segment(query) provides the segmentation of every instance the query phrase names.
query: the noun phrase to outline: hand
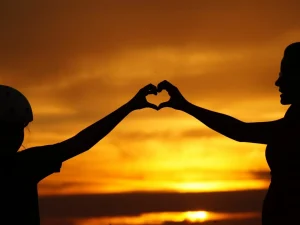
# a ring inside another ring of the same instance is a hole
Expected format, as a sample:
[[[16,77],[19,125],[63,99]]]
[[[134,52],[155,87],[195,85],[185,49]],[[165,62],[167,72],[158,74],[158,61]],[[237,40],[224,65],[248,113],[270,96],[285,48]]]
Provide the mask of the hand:
[[[165,107],[170,107],[179,110],[183,109],[187,102],[187,101],[182,95],[178,89],[178,88],[173,85],[169,82],[165,80],[160,83],[159,83],[157,87],[157,91],[160,92],[165,89],[168,93],[170,97],[169,101],[161,103],[158,107],[158,110]]]
[[[151,108],[157,110],[158,110],[158,107],[154,104],[148,102],[146,98],[147,95],[152,94],[157,95],[157,87],[152,84],[148,84],[148,85],[141,89],[139,91],[134,97],[134,98],[129,101],[129,104],[132,108],[134,110],[145,108]]]

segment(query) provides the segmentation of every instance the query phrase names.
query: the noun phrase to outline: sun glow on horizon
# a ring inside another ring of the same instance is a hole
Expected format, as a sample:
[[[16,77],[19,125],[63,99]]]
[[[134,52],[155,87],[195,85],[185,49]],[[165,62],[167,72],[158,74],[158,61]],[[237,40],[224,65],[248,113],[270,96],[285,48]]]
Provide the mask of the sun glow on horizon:
[[[186,216],[187,220],[191,221],[192,222],[202,222],[206,220],[207,218],[208,220],[208,212],[204,211],[200,211],[192,212],[188,211],[190,212],[186,212]]]
[[[146,213],[134,216],[107,217],[97,218],[83,219],[77,220],[77,225],[88,225],[111,224],[117,224],[121,225],[125,224],[138,225],[150,224],[157,225],[161,225],[166,221],[178,223],[179,222],[199,223],[211,221],[218,221],[226,219],[237,219],[256,218],[261,215],[258,213],[219,213],[208,211],[201,210],[197,211],[173,212]]]

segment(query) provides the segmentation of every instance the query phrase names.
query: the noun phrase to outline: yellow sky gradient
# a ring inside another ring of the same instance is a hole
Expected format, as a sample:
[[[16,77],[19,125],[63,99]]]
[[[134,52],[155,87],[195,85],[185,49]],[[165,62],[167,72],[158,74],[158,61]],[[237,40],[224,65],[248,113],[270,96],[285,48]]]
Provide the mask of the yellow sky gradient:
[[[262,2],[220,1],[216,4],[208,1],[129,1],[62,1],[58,4],[48,2],[44,4],[21,0],[16,8],[7,3],[0,10],[3,38],[0,44],[0,82],[15,87],[24,93],[32,103],[34,118],[24,142],[26,147],[56,143],[70,137],[119,107],[134,96],[139,89],[149,83],[157,84],[165,78],[177,86],[188,100],[202,107],[230,115],[247,122],[273,120],[283,116],[288,107],[280,105],[278,90],[274,84],[278,75],[280,62],[284,48],[292,42],[300,40],[299,1],[266,1]],[[269,171],[264,156],[264,145],[235,142],[210,130],[197,120],[179,111],[164,109],[158,112],[148,109],[132,113],[98,144],[89,151],[64,163],[60,173],[51,176],[40,183],[40,194],[93,193],[141,190],[211,191],[267,188],[269,180],[259,175],[259,171]],[[149,101],[158,103],[169,98],[165,93],[157,97],[149,96]]]

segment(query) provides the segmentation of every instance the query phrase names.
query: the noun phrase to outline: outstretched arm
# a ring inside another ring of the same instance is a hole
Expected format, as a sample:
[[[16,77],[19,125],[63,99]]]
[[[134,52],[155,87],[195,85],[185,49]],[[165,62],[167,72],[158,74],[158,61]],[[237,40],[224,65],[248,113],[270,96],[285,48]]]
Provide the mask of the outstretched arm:
[[[157,106],[146,101],[146,96],[149,94],[157,94],[156,87],[150,84],[140,90],[135,97],[125,104],[110,114],[86,128],[74,136],[62,142],[56,144],[36,147],[23,151],[29,153],[34,152],[35,157],[40,158],[45,158],[49,157],[61,162],[71,158],[88,150],[91,148],[109,133],[132,111],[148,107],[148,108],[152,108],[157,110]]]
[[[225,136],[234,140],[241,142],[247,142],[265,144],[269,143],[269,142],[273,136],[274,132],[278,131],[278,130],[282,123],[282,119],[274,121],[267,122],[247,123],[227,115],[205,109],[192,104],[185,99],[182,95],[177,88],[167,81],[162,81],[158,86],[158,90],[159,92],[164,89],[168,92],[171,98],[168,102],[163,103],[159,105],[159,109],[166,107],[171,107],[178,110],[185,112],[194,117],[203,123],[208,127]]]
[[[282,123],[282,119],[266,122],[258,122],[250,123],[244,122],[230,116],[216,112],[205,109],[194,105],[188,102],[181,110],[187,113],[194,117],[203,123],[208,127],[225,136],[234,140],[241,142],[247,142],[265,144],[269,143],[272,138],[275,131],[279,129],[279,127]]]

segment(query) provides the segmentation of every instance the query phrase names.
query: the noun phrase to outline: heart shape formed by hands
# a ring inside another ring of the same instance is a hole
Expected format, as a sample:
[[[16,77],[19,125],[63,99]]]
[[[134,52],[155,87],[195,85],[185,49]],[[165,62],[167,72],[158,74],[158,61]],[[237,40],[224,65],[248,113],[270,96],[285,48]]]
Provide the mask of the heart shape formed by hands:
[[[154,104],[154,105],[158,106],[162,103],[164,102],[168,102],[170,100],[170,96],[166,90],[161,90],[160,93],[157,89],[157,95],[148,95],[146,98],[146,100],[150,103]]]
[[[143,94],[141,99],[143,100],[139,107],[139,108],[143,108],[147,107],[159,110],[163,108],[168,107],[175,109],[180,110],[185,106],[187,102],[180,92],[177,87],[173,85],[169,82],[165,80],[161,82],[156,86],[152,84],[150,84],[146,86],[139,91],[139,94]],[[154,96],[151,97],[151,93],[152,94],[157,96],[158,92],[162,94],[159,94],[159,98],[154,98]],[[162,97],[165,99],[169,98],[168,99],[168,100],[163,102]],[[160,102],[159,106],[155,101],[156,101]]]

